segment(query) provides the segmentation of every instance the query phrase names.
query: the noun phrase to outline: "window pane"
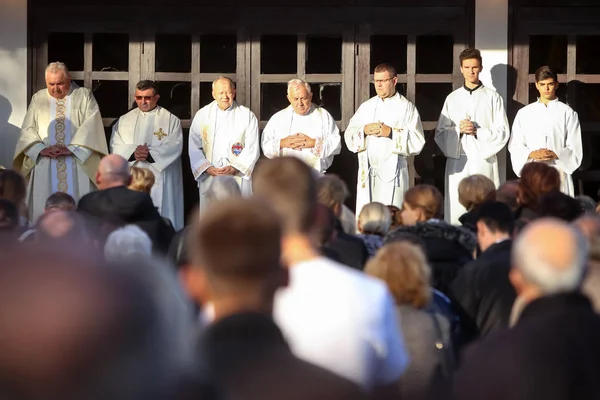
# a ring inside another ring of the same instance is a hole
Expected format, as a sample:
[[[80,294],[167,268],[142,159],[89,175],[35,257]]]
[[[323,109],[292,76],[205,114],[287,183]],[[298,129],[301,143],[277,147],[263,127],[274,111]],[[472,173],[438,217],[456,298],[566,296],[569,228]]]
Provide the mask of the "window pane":
[[[306,60],[306,74],[323,73],[341,73],[342,63],[342,37],[310,36],[306,36],[306,47],[307,51]]]
[[[418,109],[422,121],[438,121],[445,99],[453,90],[452,83],[416,83],[416,108]]]
[[[200,71],[206,73],[235,73],[237,62],[237,38],[235,34],[230,35],[203,35],[200,39]]]
[[[565,102],[563,103],[568,103],[567,94],[567,89],[570,84],[569,83],[565,84],[561,83],[557,89],[557,95],[560,101]],[[537,101],[539,97],[539,92],[536,87],[534,83],[529,83],[529,104]]]
[[[313,94],[312,102],[326,109],[336,121],[340,121],[342,117],[341,104],[342,87],[340,83],[311,83],[311,90]]]
[[[396,91],[401,94],[401,95],[406,96],[406,84],[402,83],[397,83],[396,86]],[[375,86],[372,82],[370,85],[370,92],[369,96],[372,97],[376,96],[377,95],[376,91]]]
[[[454,43],[452,35],[439,35],[437,36],[418,36],[416,39],[416,72],[420,74],[453,74],[453,63],[454,59],[453,52],[453,45]]]
[[[75,83],[80,87],[85,87],[84,85],[84,81],[82,80],[73,80],[71,81]]]
[[[407,36],[391,35],[372,35],[370,42],[370,72],[372,72],[377,65],[383,63],[388,63],[395,67],[398,74],[405,74],[407,71]]]
[[[158,104],[165,108],[176,116],[181,119],[191,119],[191,82],[170,82],[164,81],[159,83],[159,92],[160,96]]]
[[[577,81],[571,81],[569,84],[571,90],[571,85],[573,85],[573,91],[576,97],[575,111],[577,111],[580,121],[591,122],[600,122],[600,84],[588,84]]]
[[[266,35],[261,37],[261,74],[297,74],[297,36],[293,35]]]
[[[92,57],[93,71],[128,71],[129,59],[129,39],[128,34],[114,33],[94,33],[92,37]]]
[[[164,34],[156,35],[155,42],[155,70],[158,72],[166,72],[187,73],[191,72],[191,52],[192,44],[190,35]]]
[[[50,33],[48,36],[48,62],[54,62],[59,61],[65,63],[67,67],[70,71],[84,71],[84,53],[85,39],[83,33]]]
[[[211,103],[214,99],[212,95],[212,82],[201,82],[200,85],[200,104],[199,102],[200,108],[201,108]]]
[[[598,40],[600,36],[578,36],[576,40],[576,74],[600,74],[600,59],[598,56]]]
[[[97,80],[93,82],[93,93],[98,103],[102,117],[105,118],[117,118],[128,112],[131,109],[128,97],[129,84],[128,81]]]
[[[547,65],[551,68],[558,74],[566,73],[567,67],[567,36],[561,35],[556,35],[554,36],[530,36],[529,51],[529,73],[533,74],[541,66]]]
[[[260,121],[266,121],[274,114],[289,105],[286,95],[287,95],[287,83],[261,83],[261,110]]]

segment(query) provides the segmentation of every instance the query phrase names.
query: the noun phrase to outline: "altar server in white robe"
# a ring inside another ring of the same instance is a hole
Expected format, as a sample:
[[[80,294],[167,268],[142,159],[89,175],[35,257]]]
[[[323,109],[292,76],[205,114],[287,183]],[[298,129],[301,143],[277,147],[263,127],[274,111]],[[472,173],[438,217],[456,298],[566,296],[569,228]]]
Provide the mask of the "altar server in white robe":
[[[464,77],[464,85],[447,96],[438,123],[435,135],[435,141],[446,157],[444,219],[451,224],[458,224],[460,216],[467,211],[459,202],[458,185],[463,178],[476,174],[484,175],[493,181],[497,188],[500,184],[497,154],[509,142],[510,130],[502,98],[497,92],[484,86],[478,78],[482,68],[482,59],[479,49],[465,49],[460,55],[461,71]]]
[[[362,104],[351,119],[344,134],[345,142],[349,150],[358,154],[358,168],[356,214],[358,216],[363,206],[371,202],[375,202],[402,207],[404,193],[409,187],[408,157],[419,154],[425,145],[425,138],[419,113],[412,103],[396,91],[397,75],[395,68],[388,64],[379,64],[374,71],[374,82],[377,95]]]
[[[511,140],[508,147],[514,172],[519,176],[524,164],[532,161],[545,162],[554,167],[559,171],[561,178],[561,191],[570,196],[575,196],[573,181],[571,175],[581,164],[583,156],[582,139],[579,119],[577,113],[569,106],[558,100],[556,93],[559,83],[556,73],[546,66],[542,66],[535,72],[536,87],[540,94],[539,100],[519,110],[513,123]]]
[[[27,201],[31,220],[34,221],[43,214],[46,200],[54,192],[64,192],[72,196],[76,201],[84,195],[96,189],[95,176],[100,160],[108,151],[100,110],[91,90],[80,87],[71,81],[71,76],[65,64],[60,62],[53,62],[48,65],[45,71],[46,88],[34,94],[24,119],[13,162],[13,168],[20,171],[28,180]]]
[[[198,111],[192,121],[189,134],[189,154],[192,173],[198,184],[200,197],[200,210],[205,207],[204,195],[214,176],[227,175],[233,176],[240,186],[242,195],[247,196],[251,194],[251,174],[260,154],[260,145],[258,133],[258,120],[252,111],[234,100],[236,93],[233,81],[226,77],[219,77],[212,84],[212,95],[215,100]]]
[[[155,177],[155,182],[151,190],[151,196],[154,204],[162,216],[169,219],[176,230],[182,229],[184,225],[183,204],[183,185],[181,159],[183,144],[183,137],[180,119],[157,104],[160,97],[157,85],[154,81],[144,80],[137,83],[135,93],[135,101],[138,107],[122,116],[113,127],[110,143],[111,152],[119,155],[128,160],[130,165],[151,170]]]
[[[312,93],[310,85],[305,81],[298,79],[293,79],[288,82],[287,97],[291,105],[278,112],[271,117],[262,133],[262,150],[267,158],[273,158],[279,156],[293,156],[299,158],[320,173],[325,173],[332,163],[335,155],[339,154],[341,150],[341,137],[337,126],[331,114],[323,108],[312,103]]]

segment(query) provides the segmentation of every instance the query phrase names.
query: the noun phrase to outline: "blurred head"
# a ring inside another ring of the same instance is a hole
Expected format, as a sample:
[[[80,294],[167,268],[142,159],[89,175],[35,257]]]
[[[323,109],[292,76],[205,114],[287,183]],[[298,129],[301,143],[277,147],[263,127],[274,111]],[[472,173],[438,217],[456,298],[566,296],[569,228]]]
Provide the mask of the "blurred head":
[[[308,113],[311,108],[312,94],[310,86],[307,82],[300,79],[293,79],[288,82],[287,93],[287,97],[295,113],[300,115],[304,115]]]
[[[411,188],[405,193],[403,205],[401,213],[403,224],[406,226],[414,225],[418,222],[422,222],[431,219],[437,219],[441,218],[443,210],[443,196],[437,188],[431,185],[425,184],[420,184]]]
[[[318,200],[319,203],[324,205],[332,210],[335,216],[339,218],[342,212],[342,206],[348,197],[349,195],[349,190],[345,182],[336,175],[332,174],[327,174],[318,178],[316,183]]]
[[[226,110],[232,105],[236,95],[236,90],[233,81],[229,78],[222,76],[213,81],[212,87],[212,97],[216,100],[218,107],[222,110]]]
[[[395,95],[396,91],[397,77],[397,73],[395,68],[391,64],[384,63],[376,66],[374,70],[374,83],[376,92],[379,97],[383,99],[391,97]]]
[[[59,248],[71,248],[77,251],[85,252],[91,243],[83,217],[75,211],[64,211],[58,210],[53,212],[43,214],[38,220],[36,224],[37,229],[36,236],[36,242],[49,245]]]
[[[476,174],[467,177],[461,180],[458,187],[459,201],[467,211],[472,211],[480,205],[487,201],[492,201],[496,199],[496,190],[494,182],[485,176],[484,175]]]
[[[431,269],[427,262],[423,251],[417,246],[407,242],[400,241],[384,245],[366,264],[365,270],[367,274],[383,280],[387,285],[396,301],[396,305],[410,305],[415,308],[420,309],[429,304],[432,297],[430,283]]]
[[[589,257],[591,261],[600,262],[600,216],[587,214],[580,217],[571,224],[579,230],[589,242]]]
[[[0,233],[5,234],[10,234],[15,232],[20,225],[19,211],[16,205],[12,202],[6,199],[0,198]]]
[[[104,254],[107,261],[116,261],[114,262],[133,260],[142,260],[152,256],[152,242],[147,233],[135,225],[127,225],[117,229],[110,233],[104,245]]]
[[[142,80],[137,83],[134,98],[135,96],[135,101],[140,111],[147,112],[152,110],[157,107],[157,103],[160,97],[158,93],[158,87],[155,81],[148,80]]]
[[[48,197],[45,203],[44,210],[45,213],[56,211],[76,211],[76,203],[72,196],[67,193],[61,192],[55,192]]]
[[[26,182],[21,173],[11,169],[0,170],[0,198],[8,200],[20,207],[25,202],[27,190],[26,186]]]
[[[460,68],[466,83],[475,84],[479,84],[479,75],[482,70],[482,59],[480,51],[477,49],[469,48],[462,51],[459,56]]]
[[[518,180],[510,180],[512,181],[507,181],[500,185],[496,192],[496,200],[505,204],[514,212],[518,208],[517,197],[519,182]]]
[[[96,182],[99,190],[102,190],[115,187],[128,186],[131,184],[131,177],[128,163],[126,159],[116,154],[109,154],[101,159],[96,175]]]
[[[584,213],[590,214],[594,214],[596,209],[597,205],[596,201],[591,198],[590,196],[584,195],[580,195],[575,197]]]
[[[545,163],[537,162],[531,162],[525,164],[521,171],[521,175],[518,186],[517,197],[517,202],[522,206],[538,211],[538,203],[541,196],[554,190],[560,190],[561,181],[558,171]]]
[[[45,79],[47,90],[51,97],[58,99],[62,99],[68,95],[71,84],[71,76],[65,64],[61,62],[52,62],[46,67],[45,74]]]
[[[384,204],[377,202],[372,202],[364,205],[359,214],[357,223],[358,231],[363,234],[373,234],[383,236],[387,233],[391,224],[391,215],[389,209]]]
[[[541,196],[538,202],[539,206],[538,210],[541,217],[552,217],[560,219],[567,222],[571,222],[584,214],[579,202],[575,199],[557,190],[555,190]]]
[[[150,194],[155,182],[155,175],[151,170],[147,168],[142,168],[134,166],[129,168],[130,170],[131,181],[128,187],[131,190],[142,192]]]
[[[190,253],[191,265],[181,271],[184,284],[189,294],[200,304],[210,302],[214,305],[217,318],[225,316],[221,314],[241,311],[240,308],[271,313],[273,298],[276,290],[287,283],[287,276],[280,263],[282,230],[279,218],[267,205],[258,199],[235,198],[228,201],[209,205],[204,216],[193,224],[188,236],[188,246]]]
[[[233,176],[226,176],[216,176],[212,178],[212,181],[205,194],[206,203],[221,202],[233,198],[237,198],[242,196],[240,187]]]
[[[556,91],[559,85],[558,78],[556,74],[552,69],[547,66],[542,66],[536,70],[535,77],[535,82],[536,88],[540,95],[540,99],[548,101],[556,99]]]
[[[516,239],[513,247],[512,260],[513,267],[510,274],[511,281],[518,295],[528,302],[539,297],[574,291],[578,290],[584,277],[585,268],[588,257],[588,243],[580,232],[562,221],[556,219],[542,218],[528,224]]]
[[[314,230],[314,234],[315,240],[314,240],[318,247],[322,247],[331,241],[332,237],[334,236],[335,226],[335,216],[332,210],[324,205],[319,203],[316,209],[316,222]]]
[[[513,214],[509,207],[505,204],[500,202],[490,201],[482,204],[477,211],[477,238],[481,251],[486,251],[492,245],[498,241],[504,239],[509,239],[514,229],[514,219]]]
[[[390,227],[389,229],[390,231],[402,225],[401,210],[397,206],[393,205],[387,205],[388,210],[390,211],[391,221]]]

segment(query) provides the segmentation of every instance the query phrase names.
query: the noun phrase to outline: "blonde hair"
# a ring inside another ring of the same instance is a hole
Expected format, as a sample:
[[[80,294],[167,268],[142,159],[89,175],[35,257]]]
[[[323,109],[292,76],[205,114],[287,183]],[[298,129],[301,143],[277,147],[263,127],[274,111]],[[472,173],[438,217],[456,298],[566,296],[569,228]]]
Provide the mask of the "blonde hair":
[[[431,185],[425,184],[419,184],[407,190],[404,196],[404,202],[408,204],[412,208],[420,208],[423,212],[425,220],[428,220],[434,218],[441,218],[443,207],[443,196],[437,188]]]
[[[431,269],[422,250],[417,245],[403,241],[386,244],[380,248],[373,258],[368,261],[365,267],[365,272],[369,275],[383,280],[387,285],[395,300],[397,305],[408,304],[418,309],[424,308],[431,300],[432,293],[430,285]]]
[[[155,177],[152,171],[146,168],[142,168],[134,166],[130,168],[130,173],[132,180],[128,188],[135,191],[144,192],[150,194],[152,188],[155,182]]]
[[[374,234],[383,236],[387,233],[391,224],[391,213],[387,206],[378,202],[372,202],[364,205],[359,214],[358,221],[361,233],[370,234]]]
[[[485,176],[480,174],[476,174],[467,177],[461,180],[458,187],[459,203],[468,211],[472,211],[473,209],[487,201],[495,201],[496,197],[496,188],[494,182]]]

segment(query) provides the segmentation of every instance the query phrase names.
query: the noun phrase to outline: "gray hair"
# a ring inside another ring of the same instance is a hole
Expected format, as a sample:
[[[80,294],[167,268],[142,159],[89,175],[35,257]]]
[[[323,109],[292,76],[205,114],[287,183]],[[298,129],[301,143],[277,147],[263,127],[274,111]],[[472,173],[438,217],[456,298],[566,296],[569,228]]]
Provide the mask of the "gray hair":
[[[45,72],[45,76],[49,73],[64,72],[65,76],[70,78],[70,73],[65,63],[61,62],[52,62],[46,67]]]
[[[215,90],[215,85],[216,87],[217,82],[224,80],[228,82],[233,90],[234,88],[235,90],[235,85],[233,80],[231,78],[224,76],[218,76],[212,83],[212,90]]]
[[[312,93],[311,88],[309,83],[303,80],[295,78],[290,80],[287,85],[287,94],[290,95],[293,88],[296,87],[301,86],[305,88],[309,94]]]
[[[127,225],[118,229],[109,234],[104,247],[104,252],[105,256],[108,261],[115,261],[130,260],[134,258],[140,258],[149,257],[152,253],[152,242],[148,234],[136,225]]]
[[[365,205],[361,210],[358,217],[358,221],[360,224],[362,232],[368,234],[385,235],[388,231],[391,224],[391,214],[387,206],[379,202],[372,202]]]
[[[239,186],[237,182],[233,176],[226,176],[222,175],[213,177],[212,181],[205,194],[205,198],[206,198],[208,202],[222,201],[230,198],[234,198],[241,197],[241,191]]]
[[[585,274],[588,258],[589,245],[587,240],[579,230],[569,226],[565,225],[570,231],[575,242],[574,259],[570,260],[568,265],[556,265],[554,262],[547,260],[545,249],[537,243],[531,243],[530,236],[525,234],[525,231],[520,234],[514,242],[512,258],[513,264],[522,274],[527,281],[537,286],[544,295],[550,295],[578,290],[580,287]]]

